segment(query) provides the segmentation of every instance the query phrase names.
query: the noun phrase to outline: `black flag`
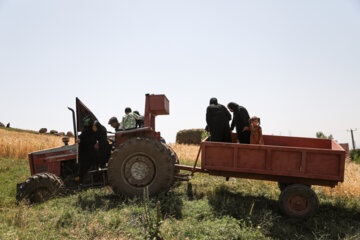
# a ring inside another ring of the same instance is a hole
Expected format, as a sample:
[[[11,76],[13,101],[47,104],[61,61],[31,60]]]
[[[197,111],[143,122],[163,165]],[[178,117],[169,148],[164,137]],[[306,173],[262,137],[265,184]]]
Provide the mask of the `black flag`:
[[[77,130],[78,132],[83,131],[84,127],[84,122],[86,125],[86,122],[92,122],[92,123],[96,120],[97,120],[96,116],[81,102],[79,98],[76,98],[76,105],[77,123]]]

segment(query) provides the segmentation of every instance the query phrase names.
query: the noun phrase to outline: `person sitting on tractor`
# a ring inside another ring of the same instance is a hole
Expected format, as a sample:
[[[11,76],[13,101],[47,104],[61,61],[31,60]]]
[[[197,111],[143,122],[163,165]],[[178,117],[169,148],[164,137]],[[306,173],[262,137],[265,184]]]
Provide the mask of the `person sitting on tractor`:
[[[122,130],[128,130],[135,129],[136,127],[136,120],[142,120],[143,118],[144,117],[137,115],[139,114],[133,113],[130,107],[127,107],[125,110],[125,114],[122,119]]]
[[[114,128],[116,132],[121,130],[120,123],[119,123],[117,118],[115,117],[111,117],[108,122],[109,125]]]
[[[141,119],[137,120],[136,121],[136,128],[143,128],[144,126],[144,117],[141,115],[140,114],[138,111],[134,111],[133,113],[138,115],[138,117],[139,115]]]

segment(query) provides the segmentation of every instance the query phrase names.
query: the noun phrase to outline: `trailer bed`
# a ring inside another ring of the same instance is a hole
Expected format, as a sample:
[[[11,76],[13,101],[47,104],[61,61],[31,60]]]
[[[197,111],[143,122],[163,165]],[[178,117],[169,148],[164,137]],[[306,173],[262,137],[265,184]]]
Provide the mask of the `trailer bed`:
[[[345,152],[341,146],[333,140],[312,138],[288,137],[284,136],[264,135],[264,145],[212,142],[204,141],[201,145],[201,169],[195,171],[205,171],[212,175],[218,175],[228,177],[237,177],[276,181],[282,183],[296,183],[310,185],[321,185],[334,187],[339,182],[343,182],[344,178]]]

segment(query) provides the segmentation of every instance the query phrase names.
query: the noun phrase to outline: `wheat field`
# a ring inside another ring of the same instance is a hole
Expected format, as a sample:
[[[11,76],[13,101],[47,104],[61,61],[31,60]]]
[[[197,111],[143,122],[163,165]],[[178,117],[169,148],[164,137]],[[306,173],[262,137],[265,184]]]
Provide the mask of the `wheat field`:
[[[62,141],[62,137],[46,134],[37,134],[24,132],[10,131],[4,129],[0,129],[0,155],[1,157],[17,159],[22,159],[27,158],[28,153],[40,150],[57,147],[64,145]],[[74,143],[74,139],[72,137],[69,144]]]

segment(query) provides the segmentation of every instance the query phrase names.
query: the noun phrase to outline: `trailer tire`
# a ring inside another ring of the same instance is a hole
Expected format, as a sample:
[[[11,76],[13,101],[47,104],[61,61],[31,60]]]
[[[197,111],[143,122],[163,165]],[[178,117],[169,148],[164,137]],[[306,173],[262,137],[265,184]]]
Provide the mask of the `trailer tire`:
[[[148,187],[149,193],[151,195],[166,191],[169,189],[173,182],[175,170],[174,165],[176,161],[176,157],[171,150],[158,141],[150,138],[138,138],[140,137],[130,139],[118,146],[110,158],[108,170],[109,182],[115,193],[122,194],[129,196],[142,196],[145,187]]]
[[[54,174],[50,173],[39,173],[30,177],[24,182],[18,185],[16,199],[18,203],[24,200],[28,201],[30,203],[40,203],[50,199],[62,193],[64,189],[64,185],[62,179]]]
[[[317,196],[312,189],[305,185],[298,184],[294,184],[286,187],[281,193],[279,199],[279,207],[281,212],[291,218],[302,220],[312,217],[318,209],[319,205],[319,201]]]
[[[281,192],[287,187],[292,184],[286,183],[278,182],[278,186]]]
[[[293,184],[294,183],[288,183],[278,182],[278,186],[281,192],[287,187]],[[304,185],[302,186],[306,186],[310,188],[311,188],[311,185]]]

